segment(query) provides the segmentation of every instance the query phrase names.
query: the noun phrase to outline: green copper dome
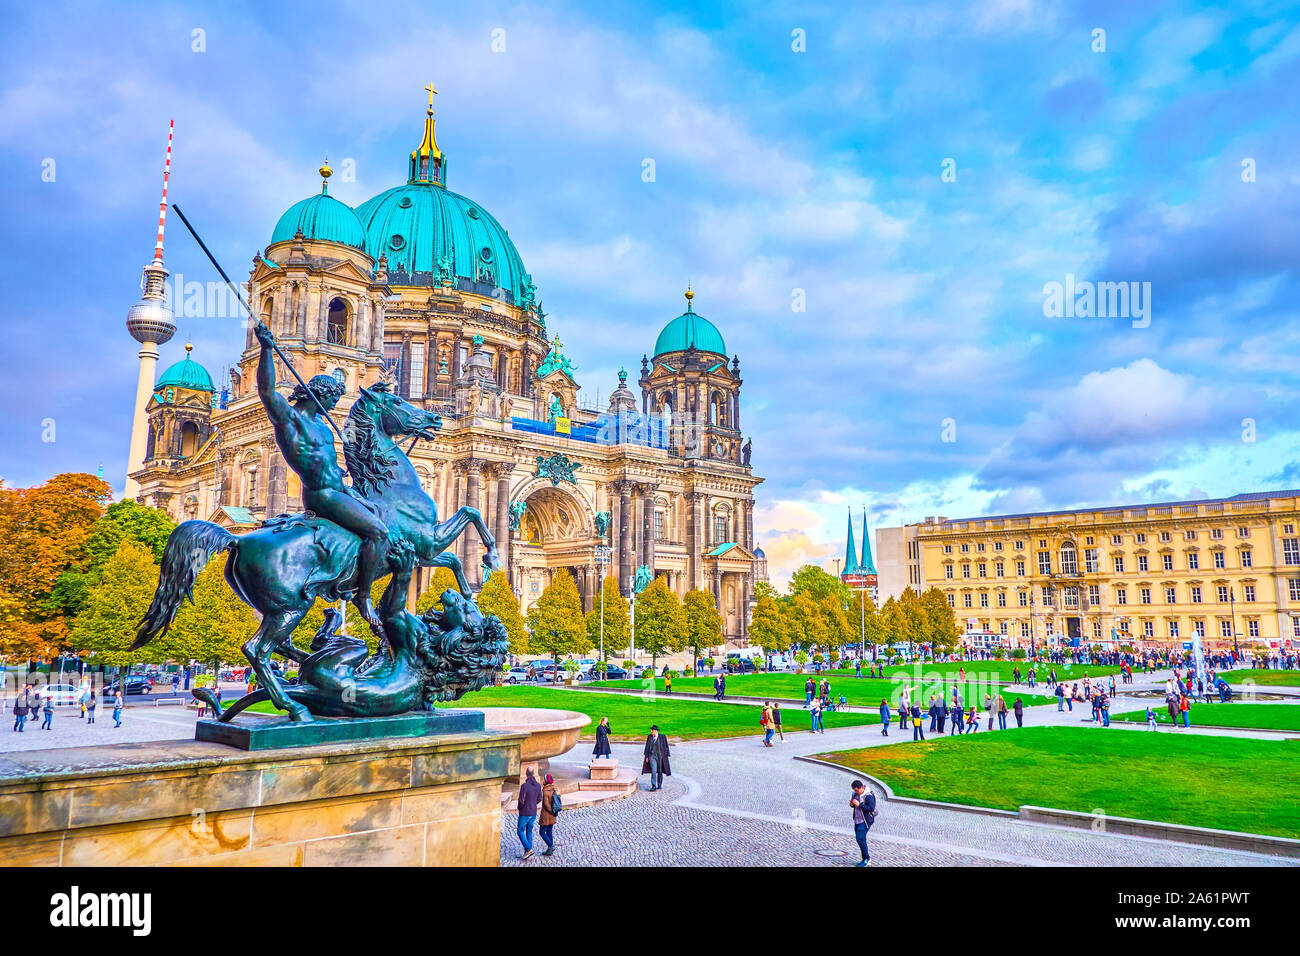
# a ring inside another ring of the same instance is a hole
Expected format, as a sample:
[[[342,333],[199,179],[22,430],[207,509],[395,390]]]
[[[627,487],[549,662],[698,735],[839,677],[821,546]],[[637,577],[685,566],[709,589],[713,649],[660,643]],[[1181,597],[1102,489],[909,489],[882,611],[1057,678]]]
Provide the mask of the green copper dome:
[[[291,240],[300,228],[306,238],[338,242],[362,250],[366,250],[366,234],[361,222],[352,208],[330,196],[323,188],[321,193],[300,201],[292,206],[281,216],[274,229],[270,244]]]
[[[193,360],[188,353],[189,346],[187,346],[187,354],[185,358],[166,369],[158,379],[155,390],[169,386],[173,386],[212,393],[216,391],[211,376],[203,366]]]
[[[687,311],[675,318],[666,325],[657,338],[654,351],[654,357],[673,352],[684,351],[692,347],[698,350],[726,356],[726,347],[720,332],[709,320],[693,312],[690,301],[694,294],[687,290]]]
[[[534,286],[507,231],[482,206],[436,182],[413,181],[388,190],[362,203],[355,211],[366,232],[367,251],[377,260],[380,254],[386,254],[391,285],[439,285],[445,274],[458,289],[491,296],[496,288],[504,289],[506,302],[526,309],[534,306]]]

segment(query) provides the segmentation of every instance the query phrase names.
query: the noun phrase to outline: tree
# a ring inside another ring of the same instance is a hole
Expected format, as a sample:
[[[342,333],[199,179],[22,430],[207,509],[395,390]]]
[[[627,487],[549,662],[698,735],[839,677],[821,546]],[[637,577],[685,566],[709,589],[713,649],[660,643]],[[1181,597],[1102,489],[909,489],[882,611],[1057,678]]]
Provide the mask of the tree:
[[[629,618],[627,599],[620,594],[617,582],[613,575],[607,575],[604,579],[592,609],[586,616],[587,633],[592,646],[599,648],[601,644],[602,594],[603,598],[603,646],[606,655],[624,650],[629,644],[628,631]]]
[[[668,587],[665,578],[656,577],[637,599],[635,606],[635,638],[637,646],[652,654],[652,669],[656,668],[658,656],[683,650],[687,646],[688,628],[685,611],[677,597]]]
[[[59,575],[50,596],[49,606],[61,608],[68,618],[74,618],[82,609],[87,591],[95,582],[101,568],[116,552],[122,540],[131,538],[151,552],[156,563],[160,561],[168,539],[176,524],[166,512],[128,500],[113,503],[93,524],[84,549],[84,567],[72,566]]]
[[[898,640],[912,644],[923,642],[925,638],[926,615],[916,591],[908,586],[901,594],[897,603],[897,612]]]
[[[776,588],[766,581],[761,581],[754,584],[753,591],[753,596],[756,601],[764,596],[769,596],[773,598],[779,598],[780,596]]]
[[[530,631],[529,646],[534,652],[540,652],[552,657],[558,675],[560,657],[586,653],[591,646],[578,592],[571,575],[562,569],[556,572],[551,582],[528,613],[527,618]]]
[[[111,665],[123,666],[138,661],[166,661],[165,648],[151,644],[134,653],[129,651],[139,624],[149,606],[157,585],[159,571],[151,552],[130,538],[121,541],[116,553],[104,563],[95,583],[87,590],[84,607],[69,636],[71,642],[78,650],[95,653],[97,661]]]
[[[74,619],[67,606],[69,592],[55,593],[56,584],[64,571],[84,571],[87,563],[86,544],[112,493],[106,482],[86,473],[59,474],[42,485],[29,488],[7,489],[0,486],[0,655],[20,659],[49,659],[66,647]]]
[[[494,615],[500,619],[508,634],[509,652],[514,655],[521,655],[528,652],[529,640],[526,622],[520,610],[518,599],[510,586],[504,571],[494,570],[484,584],[477,598],[478,606],[484,615]]]
[[[932,586],[919,598],[925,622],[926,639],[930,641],[935,648],[953,649],[961,639],[961,631],[957,623],[955,611],[948,603],[946,596],[936,587]]]
[[[853,641],[861,640],[865,635],[865,643],[878,645],[884,642],[883,627],[880,614],[867,589],[854,590],[848,613],[849,625],[854,635]],[[862,653],[867,653],[864,645]]]
[[[812,649],[826,644],[828,639],[828,629],[820,607],[807,592],[794,594],[789,605],[789,619],[792,636],[797,636],[799,642],[804,648]]]
[[[344,632],[351,636],[365,640],[369,649],[372,654],[378,650],[378,640],[368,624],[350,601],[346,603],[345,614]],[[372,602],[375,607],[379,607],[383,593],[387,589],[392,577],[391,573],[373,581],[370,594]]]
[[[829,648],[836,648],[841,647],[852,639],[852,632],[842,604],[837,594],[829,593],[817,603],[826,627],[826,637],[825,642]]]
[[[752,614],[749,632],[751,639],[768,653],[782,653],[790,647],[790,635],[785,613],[775,597],[769,593],[758,597]]]
[[[848,588],[835,576],[814,565],[802,565],[790,578],[790,592],[792,596],[805,594],[815,602],[819,602],[829,595],[835,595],[842,606],[848,602],[850,592]]]
[[[711,592],[700,589],[694,589],[687,592],[683,600],[687,626],[687,642],[693,649],[693,664],[700,659],[700,647],[710,648],[722,644],[722,620],[715,603],[714,596]]]

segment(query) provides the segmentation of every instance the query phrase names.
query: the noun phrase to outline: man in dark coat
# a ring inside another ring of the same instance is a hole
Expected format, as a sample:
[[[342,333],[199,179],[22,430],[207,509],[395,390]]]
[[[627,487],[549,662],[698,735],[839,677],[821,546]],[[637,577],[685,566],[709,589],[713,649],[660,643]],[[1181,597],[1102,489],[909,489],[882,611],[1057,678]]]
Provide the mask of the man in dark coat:
[[[651,778],[650,792],[661,789],[664,775],[671,775],[669,759],[669,747],[666,737],[659,733],[659,729],[656,724],[651,729],[645,744],[642,774],[650,774]]]
[[[517,802],[517,834],[523,849],[523,860],[529,859],[533,853],[533,827],[536,822],[543,789],[536,779],[532,767],[527,767],[525,778],[521,785]]]

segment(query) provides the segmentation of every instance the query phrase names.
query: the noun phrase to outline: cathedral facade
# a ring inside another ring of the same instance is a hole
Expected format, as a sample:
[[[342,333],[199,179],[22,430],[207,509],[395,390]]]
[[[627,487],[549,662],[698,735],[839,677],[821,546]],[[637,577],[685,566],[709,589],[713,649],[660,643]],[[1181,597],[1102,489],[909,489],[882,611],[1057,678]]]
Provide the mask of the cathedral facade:
[[[507,232],[481,205],[446,188],[447,159],[438,146],[430,107],[420,144],[408,156],[407,180],[353,208],[328,195],[329,166],[322,166],[322,191],[293,205],[280,217],[264,251],[255,256],[247,287],[249,303],[275,335],[300,376],[334,375],[347,389],[333,416],[341,426],[359,388],[383,381],[410,402],[441,413],[444,426],[435,441],[416,441],[409,455],[442,520],[466,504],[479,510],[497,539],[502,566],[526,611],[561,568],[570,572],[589,611],[608,572],[629,595],[643,566],[680,596],[697,587],[714,593],[728,640],[746,642],[754,584],[765,577],[765,562],[753,539],[754,476],[741,426],[739,357],[729,357],[719,328],[694,310],[693,293],[643,356],[633,386],[623,370],[605,407],[580,407],[577,375],[559,336],[551,333],[534,284]],[[258,342],[249,327],[244,351],[220,389],[191,354],[161,374],[134,425],[144,458],[130,463],[128,487],[139,502],[167,510],[175,519],[205,518],[239,532],[302,506],[299,481],[279,453],[255,388]],[[482,547],[470,531],[456,545],[471,583],[478,583]],[[290,389],[293,376],[276,360],[279,388]],[[429,585],[431,570],[421,569],[413,585],[416,594]]]

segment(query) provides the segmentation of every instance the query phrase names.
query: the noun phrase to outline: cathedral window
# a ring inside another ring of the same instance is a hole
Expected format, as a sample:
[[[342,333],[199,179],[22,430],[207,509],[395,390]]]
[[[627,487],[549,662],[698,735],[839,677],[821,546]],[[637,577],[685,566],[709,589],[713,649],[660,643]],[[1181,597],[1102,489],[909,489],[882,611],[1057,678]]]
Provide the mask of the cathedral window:
[[[348,310],[345,302],[339,298],[334,298],[329,305],[327,323],[327,344],[344,346],[348,345]]]
[[[421,342],[412,342],[410,346],[410,376],[409,397],[415,399],[422,398],[424,391],[423,387],[425,371],[425,345]]]
[[[198,449],[198,428],[196,424],[192,422],[186,422],[181,429],[180,455],[184,458],[188,458],[195,454]]]

